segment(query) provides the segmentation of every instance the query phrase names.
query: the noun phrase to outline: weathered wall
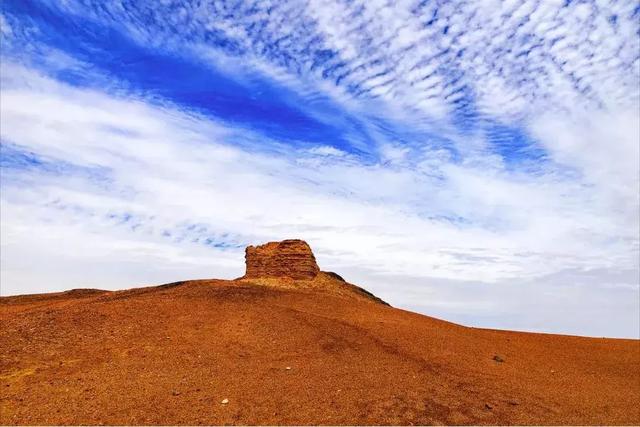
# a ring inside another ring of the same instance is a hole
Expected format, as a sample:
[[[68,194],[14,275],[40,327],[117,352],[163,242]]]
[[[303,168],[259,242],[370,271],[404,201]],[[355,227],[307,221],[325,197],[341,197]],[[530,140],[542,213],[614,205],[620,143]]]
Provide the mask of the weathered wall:
[[[315,277],[320,271],[311,249],[307,243],[301,240],[286,240],[279,242],[272,242],[258,246],[251,246],[247,247],[245,252],[246,266],[246,271],[245,278],[270,277],[289,277],[295,279],[310,279]]]

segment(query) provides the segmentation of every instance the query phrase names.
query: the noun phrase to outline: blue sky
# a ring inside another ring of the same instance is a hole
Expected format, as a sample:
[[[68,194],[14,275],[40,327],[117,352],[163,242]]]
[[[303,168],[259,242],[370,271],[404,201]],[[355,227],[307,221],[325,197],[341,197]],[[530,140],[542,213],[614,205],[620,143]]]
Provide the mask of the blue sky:
[[[639,222],[640,8],[632,2],[600,1],[403,1],[176,2],[8,1],[2,7],[1,123],[2,295],[89,287],[114,289],[200,277],[237,277],[243,273],[243,249],[246,245],[293,237],[309,240],[323,269],[336,271],[400,307],[476,326],[581,334],[638,337],[640,331]]]

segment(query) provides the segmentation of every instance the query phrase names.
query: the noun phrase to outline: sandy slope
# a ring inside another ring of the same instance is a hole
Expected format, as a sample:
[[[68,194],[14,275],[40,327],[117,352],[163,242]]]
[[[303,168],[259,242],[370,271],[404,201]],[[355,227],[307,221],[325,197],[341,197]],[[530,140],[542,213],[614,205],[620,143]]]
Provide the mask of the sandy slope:
[[[282,289],[239,282],[211,280],[188,282],[177,285],[118,292],[87,291],[0,299],[0,424],[443,424],[640,424],[640,341],[562,336],[472,329],[360,299],[308,289]]]

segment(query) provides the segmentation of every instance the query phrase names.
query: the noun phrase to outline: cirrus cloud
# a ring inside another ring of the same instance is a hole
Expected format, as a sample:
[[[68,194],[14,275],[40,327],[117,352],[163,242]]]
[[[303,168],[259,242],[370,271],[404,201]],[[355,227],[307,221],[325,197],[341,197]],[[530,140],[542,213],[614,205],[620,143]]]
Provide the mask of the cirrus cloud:
[[[639,124],[637,10],[626,4],[525,2],[439,4],[435,2],[275,2],[158,4],[110,2],[96,3],[9,2],[3,13],[2,119],[2,295],[92,286],[112,288],[206,276],[233,277],[241,274],[244,245],[298,236],[311,242],[323,268],[348,273],[346,278],[369,287],[390,303],[474,325],[597,335],[638,336]],[[598,320],[578,313],[599,312]],[[566,306],[578,314],[567,320]]]

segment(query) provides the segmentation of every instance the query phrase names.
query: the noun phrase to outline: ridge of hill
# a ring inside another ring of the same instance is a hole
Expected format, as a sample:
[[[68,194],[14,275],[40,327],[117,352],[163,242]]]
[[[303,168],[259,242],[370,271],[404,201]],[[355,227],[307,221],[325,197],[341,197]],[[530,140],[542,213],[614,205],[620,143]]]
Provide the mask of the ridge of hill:
[[[0,298],[0,425],[87,424],[283,424],[287,425],[428,424],[640,424],[640,340],[592,338],[469,328],[385,305],[333,273],[314,272],[309,263],[303,268],[292,267],[296,277],[267,275],[263,272],[232,280],[195,280],[121,291],[75,290],[61,293]],[[265,262],[269,271],[278,265]]]

